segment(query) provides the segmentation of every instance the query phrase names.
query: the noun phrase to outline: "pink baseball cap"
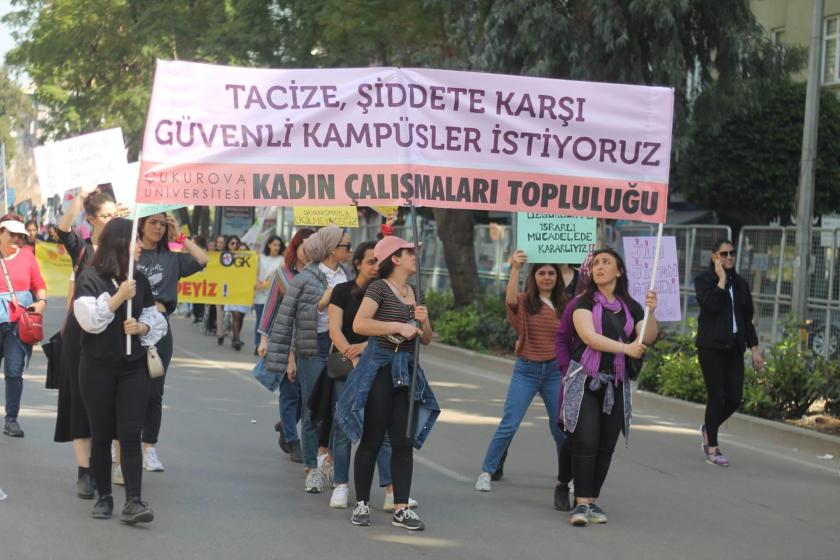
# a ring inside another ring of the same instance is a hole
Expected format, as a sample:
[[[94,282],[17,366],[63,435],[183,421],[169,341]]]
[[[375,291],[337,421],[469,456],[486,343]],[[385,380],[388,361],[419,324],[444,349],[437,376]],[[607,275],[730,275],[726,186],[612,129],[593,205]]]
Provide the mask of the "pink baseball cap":
[[[414,249],[416,244],[395,236],[386,236],[376,243],[374,250],[374,254],[380,266],[384,262],[392,255],[399,250],[404,249]],[[418,243],[418,247],[422,246],[422,243]]]

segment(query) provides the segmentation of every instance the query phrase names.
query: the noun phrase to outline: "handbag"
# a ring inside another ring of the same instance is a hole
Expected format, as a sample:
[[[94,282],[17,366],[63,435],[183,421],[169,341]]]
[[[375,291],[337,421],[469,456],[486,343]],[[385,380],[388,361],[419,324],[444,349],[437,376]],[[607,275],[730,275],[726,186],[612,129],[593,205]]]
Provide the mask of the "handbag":
[[[156,347],[154,345],[146,347],[146,357],[149,376],[152,379],[161,378],[165,373],[163,362]],[[115,279],[112,278],[112,282],[117,289],[119,289],[118,285]]]
[[[0,263],[2,266],[8,290],[13,295],[8,308],[10,322],[16,322],[18,326],[18,338],[25,344],[31,345],[41,341],[44,337],[43,332],[43,316],[39,313],[29,310],[20,304],[14,291],[4,258],[0,255]]]
[[[156,346],[146,347],[147,352],[146,354],[149,376],[152,380],[163,376],[165,372],[163,363]]]
[[[327,374],[329,378],[334,380],[339,379],[345,379],[354,368],[353,362],[338,351],[334,351],[334,345],[331,345],[330,352],[327,359]]]

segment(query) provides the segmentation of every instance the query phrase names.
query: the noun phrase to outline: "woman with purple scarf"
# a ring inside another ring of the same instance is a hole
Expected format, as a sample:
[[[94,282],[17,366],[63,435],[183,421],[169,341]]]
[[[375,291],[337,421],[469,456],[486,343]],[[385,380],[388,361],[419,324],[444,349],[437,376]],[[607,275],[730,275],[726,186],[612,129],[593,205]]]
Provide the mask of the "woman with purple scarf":
[[[632,405],[626,358],[642,358],[647,345],[655,342],[659,327],[653,313],[657,305],[656,293],[648,292],[645,303],[650,311],[644,336],[638,341],[645,311],[629,295],[626,269],[622,258],[613,249],[600,249],[594,253],[591,263],[591,282],[576,301],[573,322],[577,339],[566,374],[562,415],[566,431],[573,434],[572,463],[576,504],[570,515],[570,522],[576,526],[607,522],[607,514],[595,503],[605,480],[620,430],[628,437]]]

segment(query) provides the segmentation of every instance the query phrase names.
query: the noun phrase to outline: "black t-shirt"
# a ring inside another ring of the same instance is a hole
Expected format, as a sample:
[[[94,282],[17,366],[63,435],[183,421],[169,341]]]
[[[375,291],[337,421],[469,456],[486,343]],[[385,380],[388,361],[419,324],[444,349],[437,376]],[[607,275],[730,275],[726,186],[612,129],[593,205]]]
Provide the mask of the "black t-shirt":
[[[77,275],[87,266],[90,264],[94,256],[94,250],[91,241],[83,239],[76,231],[72,230],[68,232],[57,229],[57,234],[60,242],[65,248],[70,257],[75,271]]]
[[[353,323],[362,301],[364,293],[360,291],[359,297],[354,297],[352,292],[356,285],[355,279],[336,285],[333,289],[329,303],[343,309],[342,329],[342,333],[351,345],[366,342],[368,337],[359,335],[353,331]]]
[[[621,330],[626,320],[626,315],[623,308],[614,315],[616,321],[612,321],[605,315],[611,311],[603,308],[602,325],[602,334],[610,339],[623,341],[634,340],[635,335],[635,326],[644,318],[644,310],[634,299],[626,304],[632,316],[634,325],[634,330],[628,338]],[[601,356],[600,371],[612,371],[614,367],[614,354],[603,352]],[[586,345],[577,337],[577,344],[571,354],[572,359],[579,362],[583,355]],[[579,297],[575,309],[585,309],[591,311],[594,306],[593,301]]]

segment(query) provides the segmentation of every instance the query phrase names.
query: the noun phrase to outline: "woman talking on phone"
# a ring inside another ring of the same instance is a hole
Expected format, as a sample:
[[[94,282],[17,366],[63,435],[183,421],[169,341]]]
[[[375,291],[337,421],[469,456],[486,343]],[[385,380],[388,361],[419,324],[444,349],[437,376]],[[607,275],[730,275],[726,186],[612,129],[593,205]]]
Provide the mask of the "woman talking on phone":
[[[718,443],[718,429],[739,408],[742,398],[744,378],[744,363],[743,354],[748,346],[751,350],[753,364],[758,370],[764,367],[764,361],[759,350],[757,333],[753,321],[754,308],[748,283],[735,272],[735,248],[729,240],[717,242],[709,268],[695,277],[695,289],[700,308],[696,341],[699,363],[703,374],[708,396],[704,424],[701,428],[702,446],[706,462],[712,465],[726,467],[730,463],[720,450]]]

